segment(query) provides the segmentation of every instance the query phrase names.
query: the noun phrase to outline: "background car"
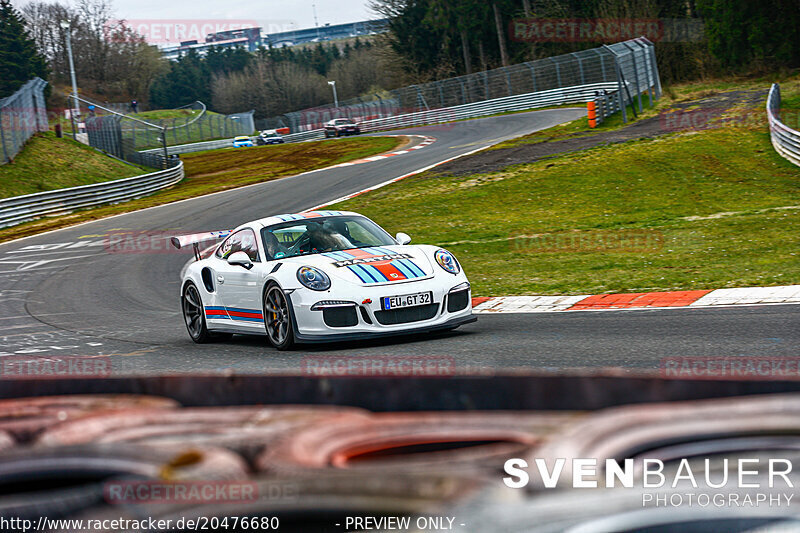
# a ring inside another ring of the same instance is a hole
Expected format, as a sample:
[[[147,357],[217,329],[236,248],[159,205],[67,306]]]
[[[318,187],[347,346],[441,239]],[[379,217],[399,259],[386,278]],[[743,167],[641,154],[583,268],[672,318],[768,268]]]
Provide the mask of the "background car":
[[[281,144],[285,142],[283,138],[278,134],[276,130],[263,130],[256,138],[256,144],[260,145]]]
[[[429,245],[411,245],[409,236],[400,232],[394,238],[370,219],[356,213],[339,211],[318,211],[273,216],[244,224],[229,233],[211,254],[190,264],[184,274],[181,291],[181,304],[188,333],[198,344],[233,333],[267,335],[271,344],[279,349],[287,349],[297,342],[324,342],[453,329],[473,321],[470,283],[454,256],[444,249]],[[213,234],[203,233],[174,237],[172,242],[177,248],[194,244],[196,249]],[[219,237],[229,232],[213,232]]]
[[[248,136],[238,136],[233,139],[233,147],[250,147],[254,146],[252,139]]]
[[[348,118],[339,118],[328,121],[325,125],[325,137],[337,137],[345,135],[355,135],[360,134],[360,127],[356,122]]]

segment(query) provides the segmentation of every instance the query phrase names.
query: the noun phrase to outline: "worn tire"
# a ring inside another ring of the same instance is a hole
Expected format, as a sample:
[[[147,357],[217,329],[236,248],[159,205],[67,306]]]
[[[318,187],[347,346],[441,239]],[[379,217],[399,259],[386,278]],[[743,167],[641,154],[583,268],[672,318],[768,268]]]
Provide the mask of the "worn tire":
[[[170,409],[180,406],[176,401],[162,397],[121,394],[117,395],[104,395],[76,395],[32,397],[0,401],[0,430],[8,433],[21,443],[25,443],[33,439],[44,430],[57,424],[87,416],[97,412],[111,412],[139,408],[155,410]]]
[[[463,412],[441,413],[377,413],[365,420],[353,420],[348,423],[317,425],[294,433],[265,451],[257,460],[256,466],[261,472],[286,474],[311,469],[327,469],[332,468],[382,470],[433,470],[501,471],[505,459],[526,453],[540,442],[542,438],[580,416],[572,413],[554,414]]]

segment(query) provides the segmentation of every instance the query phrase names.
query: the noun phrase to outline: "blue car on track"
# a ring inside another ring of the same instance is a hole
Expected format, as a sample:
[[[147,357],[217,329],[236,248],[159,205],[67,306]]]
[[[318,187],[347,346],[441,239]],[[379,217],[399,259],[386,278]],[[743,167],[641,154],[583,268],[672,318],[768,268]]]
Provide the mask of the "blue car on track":
[[[233,139],[233,147],[250,147],[254,146],[252,139],[248,136],[238,136]]]

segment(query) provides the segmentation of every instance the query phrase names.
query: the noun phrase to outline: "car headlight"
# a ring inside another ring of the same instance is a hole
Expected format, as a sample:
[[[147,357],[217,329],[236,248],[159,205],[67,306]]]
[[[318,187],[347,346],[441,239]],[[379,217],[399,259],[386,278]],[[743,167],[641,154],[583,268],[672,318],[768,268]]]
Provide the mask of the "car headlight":
[[[320,270],[313,267],[303,266],[297,270],[297,278],[300,283],[311,290],[322,291],[329,289],[331,285],[331,282],[328,276]]]
[[[449,252],[445,250],[441,249],[435,252],[434,257],[439,266],[449,273],[454,274],[458,274],[460,271],[460,266],[454,256]]]

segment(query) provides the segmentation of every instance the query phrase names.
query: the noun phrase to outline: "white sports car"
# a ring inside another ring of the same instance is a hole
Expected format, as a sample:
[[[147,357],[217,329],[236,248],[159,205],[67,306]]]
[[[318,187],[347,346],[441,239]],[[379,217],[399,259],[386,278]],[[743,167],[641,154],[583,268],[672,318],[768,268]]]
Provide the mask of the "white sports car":
[[[280,349],[288,349],[296,342],[321,342],[414,332],[451,329],[473,321],[470,285],[459,263],[451,253],[439,247],[427,245],[409,245],[410,237],[399,232],[395,239],[370,219],[353,212],[315,211],[302,213],[278,215],[243,224],[234,230],[172,237],[172,243],[178,248],[193,244],[196,260],[186,268],[181,287],[181,306],[189,334],[194,341],[200,343],[237,334],[266,334],[271,344]],[[200,243],[225,238],[221,244],[201,253]]]

